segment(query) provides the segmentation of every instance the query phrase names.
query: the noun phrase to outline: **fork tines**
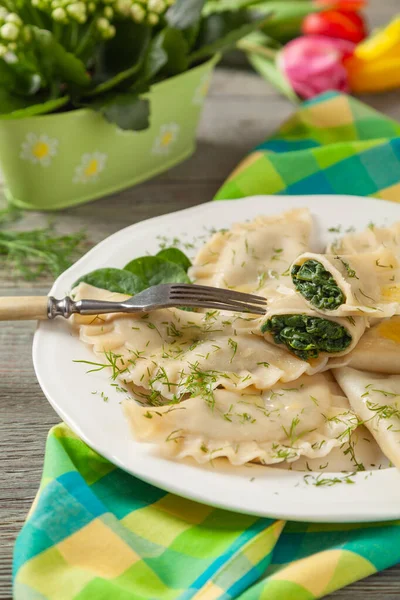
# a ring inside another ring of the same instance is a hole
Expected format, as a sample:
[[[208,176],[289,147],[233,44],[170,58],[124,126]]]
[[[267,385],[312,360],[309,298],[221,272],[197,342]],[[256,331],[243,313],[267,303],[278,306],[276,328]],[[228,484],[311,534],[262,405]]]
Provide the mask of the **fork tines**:
[[[188,284],[174,284],[170,286],[169,299],[182,305],[207,308],[215,308],[221,310],[231,310],[239,312],[245,312],[263,315],[265,312],[267,302],[265,298],[255,295],[219,288]]]

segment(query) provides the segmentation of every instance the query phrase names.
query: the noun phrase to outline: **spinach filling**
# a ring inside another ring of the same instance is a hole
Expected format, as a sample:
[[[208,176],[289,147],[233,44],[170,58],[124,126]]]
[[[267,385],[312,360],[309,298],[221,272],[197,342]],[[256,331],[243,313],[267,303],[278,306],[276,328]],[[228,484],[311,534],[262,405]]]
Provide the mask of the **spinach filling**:
[[[268,332],[272,334],[276,344],[285,344],[288,350],[303,360],[307,360],[318,357],[320,352],[334,353],[343,351],[351,344],[352,338],[345,328],[336,322],[320,317],[316,317],[304,314],[288,314],[284,315],[277,315],[270,318],[262,325],[261,331],[264,333]]]
[[[307,260],[300,266],[295,264],[291,270],[292,279],[297,291],[314,306],[318,309],[333,310],[337,308],[345,302],[345,296],[337,284],[334,278],[329,271],[327,271],[321,263],[315,260]]]

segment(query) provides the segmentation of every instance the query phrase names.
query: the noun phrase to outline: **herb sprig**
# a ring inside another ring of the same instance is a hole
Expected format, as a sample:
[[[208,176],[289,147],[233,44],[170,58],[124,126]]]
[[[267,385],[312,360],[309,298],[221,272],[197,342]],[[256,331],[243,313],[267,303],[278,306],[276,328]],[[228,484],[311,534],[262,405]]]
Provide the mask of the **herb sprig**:
[[[86,251],[89,246],[85,232],[81,231],[64,235],[57,235],[54,226],[50,223],[47,227],[25,231],[20,231],[8,228],[8,226],[22,219],[22,213],[15,208],[11,207],[0,211],[0,269],[13,276],[29,282],[46,276],[57,277],[71,265],[81,255]]]

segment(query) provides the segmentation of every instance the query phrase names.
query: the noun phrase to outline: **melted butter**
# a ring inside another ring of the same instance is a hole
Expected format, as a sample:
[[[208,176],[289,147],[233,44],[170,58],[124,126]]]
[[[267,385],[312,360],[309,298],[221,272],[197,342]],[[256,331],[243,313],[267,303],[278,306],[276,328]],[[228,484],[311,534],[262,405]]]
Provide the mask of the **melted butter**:
[[[400,285],[389,285],[391,286],[386,286],[381,289],[381,296],[384,301],[391,302],[389,301],[396,302],[400,302]]]
[[[400,317],[395,317],[383,322],[378,326],[376,330],[379,337],[391,340],[395,342],[400,344]]]

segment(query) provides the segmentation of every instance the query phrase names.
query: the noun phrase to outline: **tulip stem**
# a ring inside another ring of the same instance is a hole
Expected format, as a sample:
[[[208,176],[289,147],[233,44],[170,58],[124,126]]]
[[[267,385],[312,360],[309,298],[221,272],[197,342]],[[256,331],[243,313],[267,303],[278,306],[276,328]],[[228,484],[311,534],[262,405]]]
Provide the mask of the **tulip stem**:
[[[267,58],[274,60],[276,56],[277,51],[267,47],[254,44],[245,40],[242,40],[237,43],[237,47],[241,50],[248,52],[253,52],[261,55]]]

